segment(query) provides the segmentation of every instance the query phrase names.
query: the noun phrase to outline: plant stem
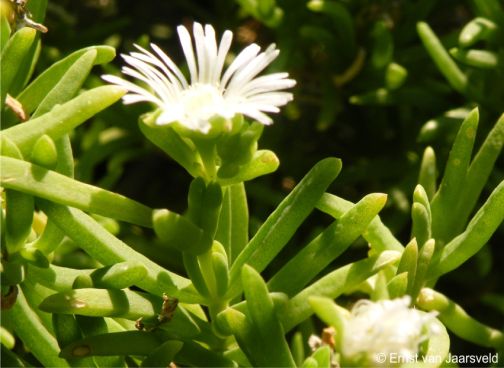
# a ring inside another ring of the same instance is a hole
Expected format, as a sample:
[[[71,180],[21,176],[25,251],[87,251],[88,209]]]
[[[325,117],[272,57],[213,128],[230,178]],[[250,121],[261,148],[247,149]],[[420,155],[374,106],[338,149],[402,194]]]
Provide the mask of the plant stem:
[[[214,140],[197,139],[193,139],[194,144],[195,144],[198,151],[202,160],[204,168],[204,178],[207,183],[215,180],[217,176],[216,147]]]

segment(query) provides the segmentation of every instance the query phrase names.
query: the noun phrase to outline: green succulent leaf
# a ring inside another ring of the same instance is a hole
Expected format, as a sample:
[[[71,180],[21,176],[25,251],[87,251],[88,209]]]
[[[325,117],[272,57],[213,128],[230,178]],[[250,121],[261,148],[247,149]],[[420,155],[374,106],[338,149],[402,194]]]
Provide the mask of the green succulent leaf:
[[[417,25],[417,31],[424,46],[438,68],[445,77],[451,86],[457,91],[461,93],[467,93],[467,77],[459,68],[450,56],[436,35],[427,23],[423,22],[419,22]]]
[[[501,153],[504,146],[504,113],[489,133],[469,166],[460,196],[465,199],[458,202],[458,207],[456,211],[457,215],[460,219],[461,224],[459,225],[458,230],[462,230],[463,226],[466,222],[474,208],[482,192],[487,181],[491,174],[495,164]]]
[[[310,316],[313,312],[309,303],[309,298],[313,296],[319,296],[333,299],[356,286],[385,267],[398,261],[400,257],[400,253],[393,251],[386,251],[377,256],[346,265],[331,272],[304,289],[289,300],[287,304],[279,310],[278,315],[286,332],[290,330]]]
[[[1,17],[0,15],[0,54],[4,49],[7,44],[8,41],[11,34],[11,28],[6,16],[4,16],[3,13]]]
[[[219,253],[212,253],[212,260],[213,270],[215,274],[216,284],[216,296],[220,297],[224,297],[227,291],[229,285],[228,266],[227,260],[225,256]]]
[[[1,104],[2,110],[4,105],[7,92],[16,95],[14,89],[18,89],[20,81],[25,81],[27,77],[28,72],[26,65],[31,65],[32,62],[31,57],[34,52],[34,45],[36,45],[37,39],[37,30],[26,27],[18,31],[10,38],[2,51],[1,58],[1,78],[2,82],[1,97]]]
[[[366,229],[372,220],[376,217],[378,212],[382,209],[386,202],[387,195],[378,193],[368,195],[351,208],[307,245],[268,281],[268,287],[273,291],[281,291],[286,293],[292,295],[298,292],[335,259],[347,249]],[[298,272],[301,268],[304,272]]]
[[[4,130],[0,134],[4,135],[15,143],[26,156],[29,153],[37,139],[41,136],[45,134],[56,140],[62,137],[94,115],[112,104],[122,97],[126,91],[122,88],[114,86],[104,86],[95,88],[85,92],[62,105],[56,106],[49,112],[39,117]]]
[[[240,292],[239,275],[244,264],[250,265],[258,271],[262,271],[280,251],[285,245],[299,226],[312,210],[329,185],[337,176],[341,168],[341,160],[330,158],[317,163],[314,167],[269,217],[253,238],[238,256],[232,266],[230,272],[230,289],[229,296],[233,297]]]
[[[437,177],[436,156],[434,151],[431,147],[427,147],[424,151],[421,164],[418,181],[418,184],[423,187],[429,199],[431,201],[436,192],[437,188]]]
[[[42,111],[48,112],[54,105],[50,107],[50,101],[55,101],[56,104],[65,102],[76,93],[82,84],[83,80],[89,73],[90,65],[95,65],[107,63],[115,57],[115,52],[114,48],[107,46],[92,46],[77,51],[52,65],[41,74],[22,91],[16,98],[21,104],[26,112],[30,114],[38,108],[37,115],[41,115]]]
[[[439,262],[434,269],[434,274],[438,276],[449,272],[458,267],[479,251],[488,241],[497,228],[501,225],[504,220],[504,180],[493,191],[485,203],[474,216],[467,226],[466,230],[445,245],[441,254]]]
[[[390,280],[387,284],[388,293],[391,300],[392,299],[399,298],[403,296],[407,293],[409,280],[409,272],[403,272],[398,274],[392,278]]]
[[[38,316],[28,303],[22,291],[19,291],[16,302],[10,310],[2,311],[2,319],[6,319],[10,320],[14,328],[16,334],[30,350],[34,355],[44,366],[65,367],[70,367],[67,361],[58,357],[59,349],[56,339],[54,337],[41,322]]]
[[[77,314],[87,316],[109,316],[125,318],[135,320],[141,317],[151,318],[156,316],[161,309],[162,302],[160,298],[154,297],[149,294],[126,290],[82,288],[54,294],[45,299],[39,307],[41,310],[52,313]]]
[[[41,1],[31,2],[27,3],[27,7],[31,14],[31,17],[37,22],[42,22],[45,18],[46,11],[47,5],[48,0],[39,0]]]
[[[499,57],[496,53],[491,51],[474,49],[467,50],[463,50],[456,48],[450,49],[450,54],[457,60],[467,65],[483,69],[494,69],[498,66],[499,62]]]
[[[209,249],[212,243],[210,237],[205,237],[203,230],[197,226],[191,221],[185,217],[165,209],[160,210],[155,210],[153,214],[153,223],[154,229],[157,235],[166,245],[174,248],[182,252],[186,252],[195,255],[201,254]]]
[[[297,367],[300,367],[302,364],[305,356],[305,352],[303,337],[302,333],[298,331],[298,332],[294,333],[294,334],[291,341],[290,348]]]
[[[30,234],[33,220],[34,204],[34,200],[33,196],[14,190],[6,190],[6,205],[5,228],[6,233],[5,237],[6,243],[5,245],[9,254],[15,253],[23,248],[27,239]],[[2,165],[2,173],[5,170],[4,165]]]
[[[93,287],[107,289],[122,289],[127,288],[136,284],[146,276],[147,270],[142,263],[134,260],[129,260],[129,261],[117,263],[113,265],[96,269],[89,275],[92,281]]]
[[[70,67],[53,88],[49,91],[38,105],[31,118],[33,119],[42,115],[50,111],[55,105],[65,103],[75,96],[87,78],[97,56],[97,50],[90,50],[83,55]]]
[[[94,336],[105,334],[109,333],[109,328],[104,318],[91,317],[83,316],[76,315],[76,319],[83,334],[83,338],[88,338]],[[125,360],[123,356],[96,356],[92,358],[96,365],[96,366],[100,367],[115,366],[119,367],[125,365]]]
[[[385,77],[385,83],[388,89],[395,89],[399,88],[403,85],[406,80],[408,73],[404,67],[399,64],[392,62],[387,67]]]
[[[92,336],[74,342],[68,345],[61,351],[60,356],[67,359],[80,358],[92,356],[115,355],[148,355],[158,348],[161,343],[160,339],[153,333],[141,331],[125,331],[123,332],[109,333]]]
[[[483,17],[476,17],[465,25],[459,35],[459,42],[460,46],[465,48],[473,45],[479,41],[487,39],[493,35],[494,35],[498,27],[495,23],[488,19]]]
[[[137,202],[115,193],[80,182],[58,173],[24,161],[6,157],[0,157],[2,169],[1,176],[1,182],[4,187],[22,192],[59,203],[76,207],[94,213],[134,223],[143,226],[152,227],[151,209]]]
[[[394,49],[394,44],[393,40],[392,35],[385,21],[380,20],[375,23],[371,34],[374,43],[371,58],[371,63],[373,67],[377,69],[381,69],[385,67],[391,63],[393,55]]]
[[[408,280],[407,289],[410,293],[413,288],[413,283],[415,279],[417,270],[419,253],[417,241],[414,237],[408,244],[405,248],[398,266],[397,270],[396,275],[399,275],[405,273],[407,274],[407,282]]]
[[[258,333],[257,339],[257,343],[263,351],[256,351],[260,356],[253,359],[258,362],[262,361],[266,362],[266,357],[268,364],[272,366],[295,367],[295,363],[291,354],[287,343],[285,339],[283,329],[277,317],[273,303],[268,293],[267,286],[257,271],[255,271],[252,267],[245,265],[242,271],[242,282],[247,303],[248,314],[251,322]]]
[[[225,186],[242,183],[273,172],[276,171],[279,166],[279,160],[275,153],[269,150],[257,150],[254,154],[250,162],[244,165],[241,165],[235,175],[229,178],[219,178],[218,182],[222,185]]]
[[[432,215],[432,233],[434,238],[441,242],[445,242],[451,239],[456,233],[456,223],[461,218],[452,215],[453,208],[457,208],[462,188],[460,183],[464,183],[471,160],[471,155],[476,135],[479,117],[478,109],[474,109],[467,117],[460,128],[450,153],[441,184],[431,203]]]
[[[463,339],[474,343],[481,346],[490,347],[501,349],[504,343],[504,334],[499,330],[486,326],[468,315],[462,307],[451,300],[444,295],[431,289],[423,288],[417,300],[417,305],[421,308],[427,311],[436,311],[439,313],[438,318],[445,326],[457,336]]]
[[[386,250],[393,250],[402,252],[404,248],[402,244],[396,239],[388,227],[383,224],[378,214],[371,222],[362,235],[370,244],[374,251],[379,252]],[[332,194],[324,193],[316,205],[316,208],[325,213],[330,215],[336,219],[340,219],[343,215],[352,208],[355,204]]]
[[[169,366],[173,362],[176,355],[182,348],[184,343],[181,341],[172,340],[168,340],[152,351],[142,362],[141,367],[154,367]]]
[[[431,224],[428,211],[424,205],[420,203],[417,202],[413,203],[411,217],[412,215],[412,234],[417,240],[421,247],[431,236]]]
[[[125,244],[110,233],[89,216],[79,210],[58,205],[45,201],[39,201],[39,206],[47,215],[64,233],[89,254],[106,266],[133,259],[143,264],[148,271],[148,275],[138,282],[138,286],[156,295],[166,294],[176,297],[182,302],[202,302],[201,298],[190,286],[189,280],[174,273],[166,270]]]
[[[239,255],[248,242],[249,220],[248,207],[244,184],[242,183],[227,186],[225,189],[217,231],[215,238],[224,246],[230,263]]]
[[[435,249],[435,239],[430,239],[422,246],[419,253],[417,267],[413,285],[412,284],[411,293],[412,299],[415,300],[422,287],[424,286],[428,277],[428,272]]]
[[[331,367],[331,358],[332,352],[330,346],[326,345],[319,348],[312,354],[312,358],[316,360],[317,361],[317,365],[318,367],[329,368]]]
[[[222,367],[235,367],[235,363],[221,353],[210,350],[204,347],[199,343],[191,341],[184,341],[184,344],[181,349],[177,354],[175,359],[180,365],[201,367],[205,366]]]
[[[57,166],[58,159],[58,155],[57,148],[55,143],[50,137],[46,135],[42,135],[35,143],[32,151],[30,156],[30,160],[35,164],[46,168],[51,170]]]
[[[41,310],[53,313],[73,314],[92,317],[117,317],[135,320],[142,318],[143,324],[153,323],[155,327],[168,331],[178,337],[191,338],[195,336],[201,331],[186,311],[180,305],[172,314],[172,318],[163,322],[158,316],[163,315],[163,299],[151,294],[133,291],[126,289],[122,290],[106,289],[83,288],[57,293],[46,298],[39,306]]]
[[[304,368],[317,368],[319,367],[318,362],[316,359],[310,356],[306,358],[301,367]]]
[[[63,348],[77,340],[82,340],[82,334],[78,323],[74,315],[64,314],[56,314],[52,314],[52,320],[57,341],[60,348]],[[86,358],[72,358],[72,366],[77,367],[96,367],[94,360],[90,357]]]
[[[50,264],[48,268],[42,268],[32,265],[28,265],[26,272],[30,275],[29,278],[35,280],[42,285],[56,291],[67,291],[73,289],[73,284],[75,279],[80,277],[90,279],[90,275],[95,269],[76,269],[58,266]]]

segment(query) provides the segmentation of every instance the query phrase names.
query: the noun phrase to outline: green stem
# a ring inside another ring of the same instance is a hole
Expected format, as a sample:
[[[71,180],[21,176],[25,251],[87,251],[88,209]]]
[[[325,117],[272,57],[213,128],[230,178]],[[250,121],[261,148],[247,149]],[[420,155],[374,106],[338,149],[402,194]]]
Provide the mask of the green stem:
[[[192,139],[200,155],[204,168],[204,178],[207,183],[210,182],[215,181],[217,177],[217,161],[216,163],[217,155],[215,142],[214,140],[198,139]]]
[[[209,303],[208,308],[209,308],[209,312],[212,323],[213,324],[214,323],[216,319],[218,314],[225,310],[229,305],[229,301],[217,300],[213,300],[213,301]],[[222,341],[222,344],[225,345],[225,341]]]

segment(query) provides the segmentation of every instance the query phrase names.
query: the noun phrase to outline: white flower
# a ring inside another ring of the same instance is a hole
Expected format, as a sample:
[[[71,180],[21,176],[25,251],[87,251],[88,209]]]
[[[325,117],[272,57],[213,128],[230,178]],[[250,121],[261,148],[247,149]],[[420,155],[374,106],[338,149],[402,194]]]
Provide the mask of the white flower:
[[[411,298],[408,296],[399,299],[374,302],[367,300],[362,300],[356,303],[352,309],[351,314],[345,324],[341,350],[346,360],[354,361],[362,359],[371,366],[382,365],[390,365],[394,363],[405,363],[414,361],[419,350],[419,345],[437,332],[429,327],[430,323],[435,317],[435,313],[425,313],[409,307]]]
[[[122,56],[128,65],[122,68],[123,73],[145,83],[145,88],[118,77],[110,75],[103,76],[104,80],[126,88],[130,92],[123,97],[124,104],[146,101],[153,103],[161,109],[161,113],[155,122],[160,125],[178,122],[190,129],[207,133],[211,127],[210,120],[215,117],[231,118],[237,114],[242,114],[267,125],[272,123],[272,119],[265,113],[279,113],[279,107],[292,100],[292,94],[281,90],[295,86],[295,81],[288,78],[288,73],[276,73],[257,77],[278,55],[279,51],[272,45],[261,53],[259,45],[251,44],[240,53],[223,73],[225,60],[231,45],[233,35],[231,31],[225,31],[217,47],[215,32],[212,26],[193,23],[194,49],[189,31],[183,25],[177,28],[180,41],[187,63],[190,74],[190,83],[171,59],[156,44],[151,44],[152,52],[135,45],[140,52],[133,52]]]

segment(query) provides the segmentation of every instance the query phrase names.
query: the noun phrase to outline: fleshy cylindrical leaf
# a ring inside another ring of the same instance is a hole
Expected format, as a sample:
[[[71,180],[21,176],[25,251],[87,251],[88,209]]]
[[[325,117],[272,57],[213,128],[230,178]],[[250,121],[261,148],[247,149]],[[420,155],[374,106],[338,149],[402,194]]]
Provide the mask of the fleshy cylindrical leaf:
[[[173,362],[175,355],[179,352],[182,347],[184,343],[181,341],[172,340],[168,340],[162,344],[157,348],[150,353],[142,362],[141,367],[159,367],[163,366],[168,367]]]
[[[53,169],[57,164],[58,156],[56,146],[53,140],[47,135],[42,135],[35,143],[32,150],[30,157],[32,162],[48,169]]]
[[[143,279],[147,273],[145,266],[139,262],[133,261],[128,261],[126,262],[117,263],[113,265],[97,269],[90,274],[94,287],[99,288],[123,289],[135,285],[138,281]]]
[[[481,40],[487,39],[490,36],[494,34],[498,27],[495,23],[488,19],[483,17],[477,17],[472,20],[466,24],[462,30],[459,35],[459,43],[461,47],[469,47]]]
[[[366,229],[386,203],[387,195],[379,193],[375,193],[366,196],[351,208],[340,218],[332,224],[307,245],[273,276],[268,283],[270,290],[275,291],[281,291],[286,293],[292,295],[299,291],[351,245]],[[303,268],[303,272],[298,271]]]
[[[314,167],[268,218],[232,265],[230,272],[230,281],[231,297],[236,295],[240,292],[239,275],[244,264],[248,264],[261,272],[281,250],[292,236],[298,227],[313,209],[329,185],[341,171],[341,160],[333,158],[328,158],[318,163]]]
[[[9,254],[17,252],[24,246],[25,242],[30,234],[33,220],[34,204],[34,199],[31,195],[13,190],[6,190],[6,217],[5,221],[6,229],[6,246]],[[4,167],[2,167],[2,171],[4,171]]]
[[[286,367],[294,367],[295,363],[291,354],[285,338],[283,329],[279,322],[275,312],[273,302],[270,297],[265,283],[259,273],[249,266],[245,265],[242,272],[242,281],[247,302],[247,307],[252,324],[258,330],[260,341],[258,344],[265,350],[260,354],[264,355],[263,362],[271,366]],[[259,361],[259,357],[255,357],[256,361]]]
[[[182,252],[187,252],[196,255],[200,254],[208,250],[211,245],[211,241],[207,240],[202,230],[192,222],[183,216],[177,214],[165,209],[160,210],[155,210],[153,214],[153,224],[155,232],[164,243]]]
[[[417,31],[424,46],[439,69],[443,74],[453,88],[460,93],[465,93],[467,88],[467,77],[459,68],[450,56],[436,35],[427,23],[423,22],[419,22],[417,25]]]
[[[162,343],[155,334],[142,331],[126,331],[122,332],[110,333],[92,336],[73,342],[62,349],[60,356],[68,359],[73,358],[80,358],[92,356],[123,355],[147,355],[153,352]]]
[[[417,305],[421,308],[427,311],[435,311],[439,312],[438,317],[449,330],[462,339],[469,341],[481,346],[492,347],[497,349],[501,348],[504,341],[504,334],[498,330],[484,325],[467,314],[463,308],[442,294],[431,289],[423,288],[417,300]]]
[[[388,89],[396,89],[402,86],[406,80],[408,73],[404,67],[399,64],[392,62],[387,67],[385,77],[385,83]]]

